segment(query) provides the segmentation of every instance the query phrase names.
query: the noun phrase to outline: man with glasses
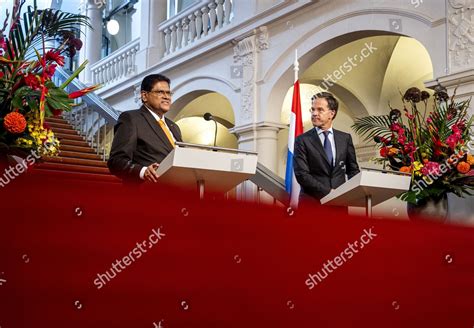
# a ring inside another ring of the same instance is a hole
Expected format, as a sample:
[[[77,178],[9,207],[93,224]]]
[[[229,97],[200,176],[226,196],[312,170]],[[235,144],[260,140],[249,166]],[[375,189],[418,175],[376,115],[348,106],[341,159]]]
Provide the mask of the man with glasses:
[[[338,102],[330,92],[322,92],[312,96],[311,118],[314,128],[296,138],[294,147],[294,170],[296,178],[301,187],[300,199],[304,199],[313,198],[319,200],[328,194],[331,190],[336,188],[343,184],[346,180],[345,176],[347,175],[349,179],[356,175],[359,171],[351,135],[347,133],[333,129],[333,121],[337,115],[338,107]]]
[[[163,116],[170,110],[171,104],[170,78],[159,74],[145,76],[141,85],[141,99],[143,104],[140,109],[122,112],[114,129],[115,133],[108,164],[111,173],[126,181],[133,182],[148,181],[157,182],[158,177],[156,170],[161,162],[175,147],[175,142],[182,142],[180,129],[176,124]]]

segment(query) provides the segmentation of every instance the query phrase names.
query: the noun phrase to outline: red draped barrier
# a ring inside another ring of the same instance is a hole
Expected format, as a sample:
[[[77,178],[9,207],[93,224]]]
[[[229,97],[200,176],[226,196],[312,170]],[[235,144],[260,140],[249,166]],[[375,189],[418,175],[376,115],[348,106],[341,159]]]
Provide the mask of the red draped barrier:
[[[366,219],[323,208],[306,208],[291,215],[283,208],[220,200],[198,201],[193,193],[155,186],[128,189],[121,186],[76,181],[72,182],[24,176],[18,178],[0,190],[0,328],[35,327],[474,327],[474,229],[432,223]]]

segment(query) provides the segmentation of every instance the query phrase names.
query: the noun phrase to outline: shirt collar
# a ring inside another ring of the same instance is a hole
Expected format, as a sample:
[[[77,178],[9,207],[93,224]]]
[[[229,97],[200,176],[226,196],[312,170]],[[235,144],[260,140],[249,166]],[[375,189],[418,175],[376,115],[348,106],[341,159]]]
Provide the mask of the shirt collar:
[[[161,117],[155,113],[145,104],[143,104],[146,109],[150,112],[157,122],[158,121],[163,120],[165,123],[164,117],[165,116]]]
[[[323,133],[325,131],[320,128],[319,127],[315,127],[316,131],[318,134],[319,135]],[[333,134],[333,129],[332,127],[328,129],[326,130],[329,131],[330,136],[332,134],[333,136],[334,132]]]

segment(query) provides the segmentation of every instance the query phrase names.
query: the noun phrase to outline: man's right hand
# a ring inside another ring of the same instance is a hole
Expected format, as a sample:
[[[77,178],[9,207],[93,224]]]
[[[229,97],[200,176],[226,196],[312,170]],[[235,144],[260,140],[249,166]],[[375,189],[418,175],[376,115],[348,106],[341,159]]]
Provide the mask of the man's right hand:
[[[159,164],[158,163],[154,163],[152,164],[146,168],[144,175],[144,180],[157,183],[159,177],[157,173],[156,174],[156,170],[159,166]]]

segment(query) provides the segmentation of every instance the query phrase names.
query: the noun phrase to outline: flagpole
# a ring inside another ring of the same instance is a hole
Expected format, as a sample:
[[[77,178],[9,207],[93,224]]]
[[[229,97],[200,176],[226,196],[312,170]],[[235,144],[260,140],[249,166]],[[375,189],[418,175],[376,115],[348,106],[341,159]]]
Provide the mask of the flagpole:
[[[290,122],[290,129],[289,133],[292,134],[291,140],[292,144],[290,149],[290,137],[289,140],[289,147],[292,156],[288,159],[292,160],[293,156],[294,148],[294,141],[297,136],[302,133],[302,126],[298,129],[298,122],[301,122],[301,109],[299,85],[298,81],[299,67],[298,56],[297,49],[295,49],[294,72],[294,92],[292,104],[292,112],[297,108],[296,112],[292,113],[293,117],[293,122]],[[300,186],[297,181],[293,170],[293,166],[291,163],[291,175],[285,178],[291,179],[290,203],[290,207],[297,209],[299,201]],[[296,104],[295,102],[295,91],[297,95]],[[296,132],[301,129],[299,133]],[[287,167],[289,165],[287,161]]]
[[[296,82],[298,80],[299,66],[297,51],[297,49],[295,49],[295,53],[294,70],[294,82]]]

